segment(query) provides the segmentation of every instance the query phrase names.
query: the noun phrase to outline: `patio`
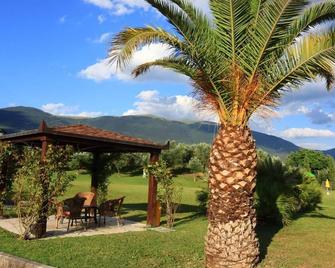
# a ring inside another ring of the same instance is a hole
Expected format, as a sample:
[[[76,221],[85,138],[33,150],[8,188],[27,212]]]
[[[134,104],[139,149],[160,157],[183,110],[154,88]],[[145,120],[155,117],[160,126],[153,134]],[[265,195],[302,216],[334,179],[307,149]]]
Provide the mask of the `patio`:
[[[122,225],[118,226],[115,218],[109,217],[106,218],[106,225],[97,226],[96,227],[94,223],[90,223],[86,231],[84,227],[79,224],[79,222],[77,226],[73,225],[69,231],[67,231],[67,220],[60,224],[58,230],[56,227],[56,221],[54,216],[48,217],[47,226],[47,231],[43,239],[63,238],[70,237],[94,236],[99,235],[107,235],[130,232],[138,232],[150,230],[153,230],[161,232],[166,232],[171,231],[167,228],[162,227],[156,228],[148,228],[146,224],[123,219],[122,221]],[[0,219],[0,228],[15,234],[20,235],[20,226],[18,218],[10,218],[8,219]]]
[[[77,125],[49,128],[43,120],[38,129],[0,136],[0,141],[8,141],[14,144],[25,146],[36,146],[41,147],[41,161],[45,161],[47,149],[49,144],[60,145],[71,145],[78,152],[87,152],[93,154],[93,168],[91,176],[91,192],[95,194],[95,208],[98,184],[98,175],[100,171],[98,167],[100,156],[105,153],[150,153],[149,163],[153,163],[158,161],[161,151],[169,148],[169,142],[165,145],[159,144],[139,138],[128,136],[114,132],[83,125]],[[145,230],[146,226],[157,227],[160,225],[160,214],[157,213],[157,182],[155,177],[149,174],[148,187],[147,220],[147,225],[143,224],[125,221],[124,226],[116,227],[113,219],[108,219],[105,226],[94,229],[89,229],[85,232],[82,230],[71,231],[71,233],[66,233],[66,227],[63,231],[63,225],[60,229],[56,229],[56,222],[53,216],[47,220],[46,216],[37,223],[42,226],[42,236],[77,236],[83,233],[84,236],[119,232],[136,231]],[[9,220],[0,220],[0,227],[15,233],[19,233],[19,224],[17,219],[11,219]]]

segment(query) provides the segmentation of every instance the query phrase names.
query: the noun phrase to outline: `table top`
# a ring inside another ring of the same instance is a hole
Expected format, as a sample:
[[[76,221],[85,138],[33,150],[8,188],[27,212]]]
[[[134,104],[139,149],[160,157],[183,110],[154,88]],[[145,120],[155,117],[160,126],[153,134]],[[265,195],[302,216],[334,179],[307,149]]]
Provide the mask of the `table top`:
[[[85,205],[87,206],[83,206],[83,208],[92,209],[96,209],[99,207],[95,205]]]

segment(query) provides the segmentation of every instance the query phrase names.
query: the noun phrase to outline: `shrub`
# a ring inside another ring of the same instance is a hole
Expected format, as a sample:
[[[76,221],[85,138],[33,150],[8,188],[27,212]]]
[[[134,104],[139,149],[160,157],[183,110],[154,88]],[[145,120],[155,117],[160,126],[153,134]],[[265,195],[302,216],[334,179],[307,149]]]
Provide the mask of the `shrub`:
[[[258,165],[257,170],[258,170],[254,203],[256,209],[258,220],[283,224],[288,224],[294,217],[297,213],[315,209],[321,201],[321,194],[320,187],[315,176],[312,176],[303,169],[295,168],[284,165],[279,158],[272,157],[262,151],[259,155]],[[207,211],[208,190],[205,189],[197,193],[197,200],[199,204],[199,208],[203,212]]]
[[[17,166],[18,158],[18,152],[17,148],[10,143],[6,142],[0,142],[0,217],[3,216],[4,203],[5,201],[8,197],[11,192],[12,180],[12,178],[15,172],[18,165]]]
[[[27,240],[32,233],[39,238],[44,232],[41,222],[44,222],[52,210],[50,205],[54,199],[63,194],[74,178],[74,176],[68,174],[67,170],[68,164],[71,159],[73,151],[71,147],[61,147],[49,145],[45,161],[41,161],[41,149],[28,147],[24,149],[22,158],[20,162],[20,167],[15,175],[13,184],[14,196],[17,206],[17,214],[23,229],[20,237]]]
[[[182,198],[182,188],[176,185],[173,179],[174,177],[171,171],[167,166],[166,162],[162,161],[157,162],[148,166],[148,173],[156,177],[158,184],[158,197],[167,215],[167,225],[169,228],[173,228],[176,213]]]
[[[202,190],[197,192],[196,195],[196,199],[199,204],[199,212],[205,214],[206,214],[208,205],[208,198],[209,198],[208,194],[208,189],[202,189]]]
[[[318,205],[321,201],[321,195],[322,197],[320,186],[315,176],[312,175],[307,173],[303,176],[301,184],[297,185],[297,187],[299,191],[298,197],[300,202],[300,210],[303,211],[314,210]]]

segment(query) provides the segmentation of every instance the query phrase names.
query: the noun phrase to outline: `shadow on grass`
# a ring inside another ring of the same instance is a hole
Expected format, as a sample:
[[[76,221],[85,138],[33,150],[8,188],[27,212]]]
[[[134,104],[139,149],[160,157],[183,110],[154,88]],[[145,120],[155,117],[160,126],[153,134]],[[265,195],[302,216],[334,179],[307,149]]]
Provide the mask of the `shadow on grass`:
[[[259,224],[256,229],[257,235],[259,239],[260,249],[260,262],[264,259],[267,254],[267,250],[272,241],[272,240],[275,235],[283,226],[279,224],[271,223],[266,223],[262,224]],[[124,218],[135,221],[145,221],[147,216],[146,212],[147,208],[147,203],[129,203],[123,205],[123,212]],[[183,217],[178,214],[175,223],[175,227],[180,226],[189,222],[199,217],[203,217],[203,214],[199,213],[198,206],[186,204],[181,204],[178,210],[178,213],[192,213]],[[330,218],[328,216],[318,213],[318,217],[323,217]],[[166,222],[163,218],[160,224],[164,225]],[[130,213],[133,211],[139,212],[135,214]],[[308,216],[313,217],[313,214]]]
[[[260,256],[260,262],[264,259],[267,254],[267,250],[272,241],[272,240],[275,235],[283,226],[279,224],[264,223],[266,224],[261,224],[257,225],[256,230],[257,235],[259,240]]]
[[[122,214],[124,218],[131,220],[140,222],[141,221],[145,221],[147,216],[147,203],[129,203],[123,205]],[[186,223],[200,216],[202,216],[201,215],[198,210],[198,206],[186,204],[181,204],[178,209],[177,213],[177,217],[175,221],[175,226],[181,225]],[[184,217],[180,217],[179,213],[192,213],[191,215],[187,215]],[[166,223],[163,219],[161,222],[162,225]],[[132,211],[135,211],[140,213],[132,214]]]
[[[293,219],[296,220],[300,218],[315,218],[326,219],[335,220],[335,217],[327,215],[321,212],[326,209],[325,208],[320,206],[315,209],[308,210],[297,213]]]

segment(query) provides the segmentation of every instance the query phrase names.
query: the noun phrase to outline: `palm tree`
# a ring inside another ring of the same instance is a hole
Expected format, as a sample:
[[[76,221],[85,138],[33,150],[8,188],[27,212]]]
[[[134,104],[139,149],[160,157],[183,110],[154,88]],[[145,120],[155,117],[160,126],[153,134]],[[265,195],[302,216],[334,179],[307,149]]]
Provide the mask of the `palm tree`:
[[[203,106],[217,113],[220,123],[220,127],[212,146],[209,164],[210,175],[209,179],[210,197],[208,213],[209,220],[205,251],[207,267],[255,267],[259,258],[258,242],[255,231],[256,221],[253,205],[257,158],[254,141],[248,125],[249,118],[256,112],[276,105],[285,91],[289,89],[296,89],[304,83],[320,77],[326,80],[329,90],[335,81],[334,69],[335,57],[335,28],[333,24],[335,19],[335,0],[322,1],[294,0],[209,0],[211,15],[206,15],[192,5],[192,1],[180,0],[145,0],[165,17],[174,28],[165,30],[159,27],[127,28],[115,36],[112,42],[108,58],[122,69],[126,66],[135,51],[145,45],[156,43],[165,44],[171,48],[171,56],[145,63],[132,70],[135,78],[156,66],[171,69],[188,77],[193,84],[194,92]]]

